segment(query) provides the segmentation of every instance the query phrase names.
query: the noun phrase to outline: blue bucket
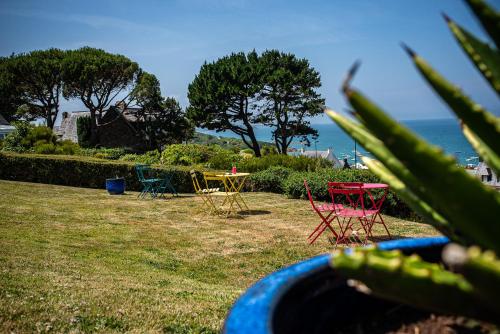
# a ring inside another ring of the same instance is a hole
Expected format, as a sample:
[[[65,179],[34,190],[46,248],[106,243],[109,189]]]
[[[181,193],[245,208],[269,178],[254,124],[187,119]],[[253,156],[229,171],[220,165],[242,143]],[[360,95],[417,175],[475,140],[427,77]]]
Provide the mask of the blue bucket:
[[[125,179],[123,178],[113,178],[111,179],[106,179],[106,189],[110,195],[119,195],[124,193],[125,191]]]

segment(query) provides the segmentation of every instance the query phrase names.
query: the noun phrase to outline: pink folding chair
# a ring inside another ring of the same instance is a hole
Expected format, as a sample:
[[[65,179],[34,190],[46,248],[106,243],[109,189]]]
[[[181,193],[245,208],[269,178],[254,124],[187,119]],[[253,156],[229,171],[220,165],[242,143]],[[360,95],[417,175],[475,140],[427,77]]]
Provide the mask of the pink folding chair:
[[[363,183],[355,182],[328,182],[328,190],[332,200],[332,204],[336,207],[342,203],[343,207],[335,210],[335,215],[339,222],[340,232],[336,243],[344,242],[349,243],[349,241],[354,239],[366,244],[367,238],[370,234],[371,223],[378,210],[365,208]],[[363,241],[357,232],[363,231],[365,236]],[[359,222],[360,226],[355,230],[354,223]]]
[[[306,180],[304,180],[304,185],[306,189],[309,200],[311,204],[313,210],[318,214],[322,221],[320,223],[308,237],[309,243],[310,244],[314,243],[323,232],[328,228],[333,234],[335,239],[337,240],[339,236],[332,227],[331,223],[335,218],[335,205],[326,203],[318,205],[315,204],[311,193],[310,189]],[[339,206],[342,207],[342,205]]]
[[[381,224],[384,228],[389,238],[393,238],[392,237],[386,225],[380,212],[383,204],[387,196],[389,187],[385,184],[372,183],[368,184],[364,184],[363,187],[370,200],[370,210],[374,210],[377,212],[372,215],[372,220],[371,218],[369,229],[369,236],[372,236],[372,228],[374,224]],[[373,195],[371,191],[375,189],[383,190],[383,194],[377,198]],[[377,221],[377,217],[379,218]]]

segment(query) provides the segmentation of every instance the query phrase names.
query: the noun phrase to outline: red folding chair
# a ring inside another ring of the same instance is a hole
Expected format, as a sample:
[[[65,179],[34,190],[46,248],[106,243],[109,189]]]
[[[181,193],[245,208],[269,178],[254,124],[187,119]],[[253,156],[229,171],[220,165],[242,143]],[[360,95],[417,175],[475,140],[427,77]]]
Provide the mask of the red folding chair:
[[[363,183],[355,182],[328,182],[328,190],[334,206],[343,205],[341,209],[336,210],[335,215],[339,221],[340,233],[336,243],[346,242],[347,244],[351,240],[356,240],[366,244],[367,238],[370,234],[370,230],[374,216],[379,212],[374,209],[369,209],[365,208]],[[365,238],[362,240],[359,234],[360,231],[364,232]],[[355,229],[354,224],[357,220],[361,226]]]
[[[322,221],[321,222],[308,237],[309,243],[310,244],[314,243],[323,232],[328,228],[333,234],[335,239],[337,240],[339,236],[332,227],[331,223],[335,218],[335,205],[326,203],[318,205],[314,203],[310,189],[306,180],[304,180],[304,185],[306,189],[309,200],[311,204],[313,210],[318,214]]]
[[[372,228],[375,223],[382,224],[387,233],[390,239],[392,237],[386,225],[380,212],[383,204],[387,196],[389,188],[388,185],[384,184],[374,183],[364,184],[363,187],[370,200],[371,205],[370,210],[374,210],[377,212],[372,215],[372,220],[371,218],[369,229],[369,236],[372,236]],[[383,190],[382,196],[380,196],[377,198],[372,194],[371,190]],[[379,218],[377,221],[377,217]]]

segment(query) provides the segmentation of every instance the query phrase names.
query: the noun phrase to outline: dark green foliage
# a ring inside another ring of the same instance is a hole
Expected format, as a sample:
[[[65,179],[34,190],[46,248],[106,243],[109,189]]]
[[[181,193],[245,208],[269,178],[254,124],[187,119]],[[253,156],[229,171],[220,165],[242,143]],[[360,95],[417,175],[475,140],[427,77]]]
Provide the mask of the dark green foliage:
[[[33,127],[30,123],[22,121],[18,121],[13,123],[15,130],[7,135],[4,140],[3,150],[10,151],[21,152],[27,150],[22,146],[22,142],[27,135]]]
[[[111,178],[117,176],[124,177],[126,181],[126,186],[128,190],[142,190],[141,186],[137,179],[135,171],[134,163],[110,161],[85,157],[69,156],[23,154],[7,153],[0,153],[0,179],[42,183],[63,185],[79,187],[98,188],[104,188],[106,178]],[[190,168],[175,167],[167,166],[155,166],[154,171],[158,173],[168,171],[173,173],[172,183],[178,191],[188,193],[193,192],[192,182],[189,173]]]
[[[94,145],[98,143],[98,133],[97,120],[101,118],[104,111],[118,94],[128,88],[136,79],[140,72],[137,63],[133,62],[125,56],[107,53],[103,50],[88,47],[84,47],[77,50],[68,51],[64,59],[63,64],[64,97],[69,98],[78,98],[89,109],[91,117],[91,144]]]
[[[242,156],[238,154],[232,152],[228,150],[218,150],[214,155],[210,157],[207,163],[207,167],[213,169],[225,170],[229,170],[234,165],[238,165],[239,162],[243,160]]]
[[[206,63],[201,67],[200,71],[188,88],[188,96],[190,104],[188,111],[188,117],[199,127],[220,131],[229,130],[239,135],[245,144],[254,151],[256,156],[260,156],[260,149],[253,128],[256,123],[253,107],[256,101],[256,96],[262,85],[257,53],[253,51],[246,55],[242,52],[223,57],[212,63]]]
[[[50,128],[43,126],[33,126],[25,122],[16,122],[16,130],[7,136],[3,151],[24,152],[33,152],[41,154],[59,154],[72,155],[80,151],[80,149],[78,145],[68,140],[62,141],[57,141],[57,137]]]
[[[26,148],[36,147],[35,146],[43,144],[51,144],[56,145],[57,137],[49,127],[41,126],[35,126],[37,127],[32,127],[20,144]]]
[[[264,104],[260,109],[259,122],[273,128],[272,135],[279,153],[287,155],[287,150],[292,141],[298,138],[309,146],[309,135],[316,139],[319,132],[310,126],[309,119],[321,113],[324,100],[315,90],[321,86],[320,74],[311,67],[306,59],[298,59],[292,54],[283,53],[276,50],[267,50],[259,57],[259,65],[263,74],[263,87],[259,94],[259,100]]]
[[[298,59],[292,54],[287,54],[274,50],[267,50],[260,56],[254,51],[247,53],[234,53],[212,63],[204,64],[188,89],[189,104],[188,115],[197,126],[213,130],[222,131],[228,130],[238,134],[247,146],[252,149],[257,157],[261,156],[260,148],[255,136],[253,127],[258,124],[263,124],[274,128],[273,133],[276,148],[279,153],[287,154],[287,149],[294,138],[298,137],[307,142],[310,135],[317,137],[317,131],[310,127],[309,118],[319,114],[324,101],[315,90],[321,86],[319,73],[309,66],[307,59]]]
[[[166,147],[162,154],[161,159],[163,164],[170,165],[184,165],[186,166],[195,164],[206,163],[214,156],[219,152],[225,151],[219,147],[215,145],[211,146],[200,145],[194,144],[173,144]]]
[[[137,112],[138,121],[136,128],[141,134],[150,150],[157,149],[161,149],[165,144],[180,143],[189,139],[193,136],[194,129],[190,121],[185,117],[185,113],[175,99],[169,97],[163,98],[161,93],[159,80],[153,75],[142,71],[135,86],[131,93],[130,99],[137,104],[140,108]]]
[[[85,148],[90,147],[91,125],[91,118],[87,116],[83,116],[85,117],[81,117],[77,118],[77,130],[78,142],[81,147]]]
[[[288,156],[275,154],[271,154],[258,158],[254,157],[242,160],[236,163],[238,170],[246,172],[254,172],[261,171],[273,166],[280,166],[289,168],[298,171],[314,171],[322,168],[333,167],[330,161],[323,159],[318,159],[301,156]]]
[[[121,148],[95,148],[91,149],[87,148],[82,148],[78,150],[78,155],[92,157],[102,159],[113,160],[117,160],[128,153],[125,149]]]
[[[26,102],[23,98],[21,87],[17,84],[13,74],[8,67],[14,56],[9,57],[0,57],[0,113],[9,123],[21,119],[23,115],[18,113],[18,108],[22,106]]]
[[[22,108],[24,115],[19,115],[26,119],[32,119],[40,117],[44,118],[47,126],[52,129],[59,112],[59,101],[62,91],[63,84],[62,77],[62,65],[66,52],[58,49],[49,49],[47,50],[38,50],[23,54],[13,55],[6,60],[5,65],[0,68],[0,71],[5,70],[9,73],[8,76],[16,85],[15,90],[27,108]],[[0,74],[0,86],[4,80],[5,75]]]
[[[160,164],[161,162],[161,154],[159,151],[155,150],[153,151],[149,151],[143,154],[127,154],[123,155],[118,159],[121,161],[126,161],[138,163],[143,164]]]
[[[258,191],[278,193],[284,193],[284,188],[283,186],[285,181],[293,171],[292,169],[285,167],[278,166],[274,166],[262,171],[257,172],[253,174],[248,178],[247,189],[250,189],[252,191]]]

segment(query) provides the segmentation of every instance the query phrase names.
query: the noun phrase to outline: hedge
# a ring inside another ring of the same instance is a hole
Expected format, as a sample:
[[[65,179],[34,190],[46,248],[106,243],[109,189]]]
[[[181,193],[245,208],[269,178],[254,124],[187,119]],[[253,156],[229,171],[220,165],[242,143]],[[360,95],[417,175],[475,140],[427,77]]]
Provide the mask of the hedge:
[[[135,172],[134,163],[113,161],[99,159],[86,157],[25,154],[10,153],[0,152],[0,179],[42,183],[91,188],[105,188],[105,182],[106,178],[112,178],[116,176],[124,177],[126,181],[126,188],[129,190],[139,190],[142,188],[138,180]],[[193,192],[193,188],[191,178],[189,173],[190,167],[164,166],[154,166],[153,170],[158,173],[167,172],[171,172],[173,176],[172,182],[178,191],[186,193]]]

